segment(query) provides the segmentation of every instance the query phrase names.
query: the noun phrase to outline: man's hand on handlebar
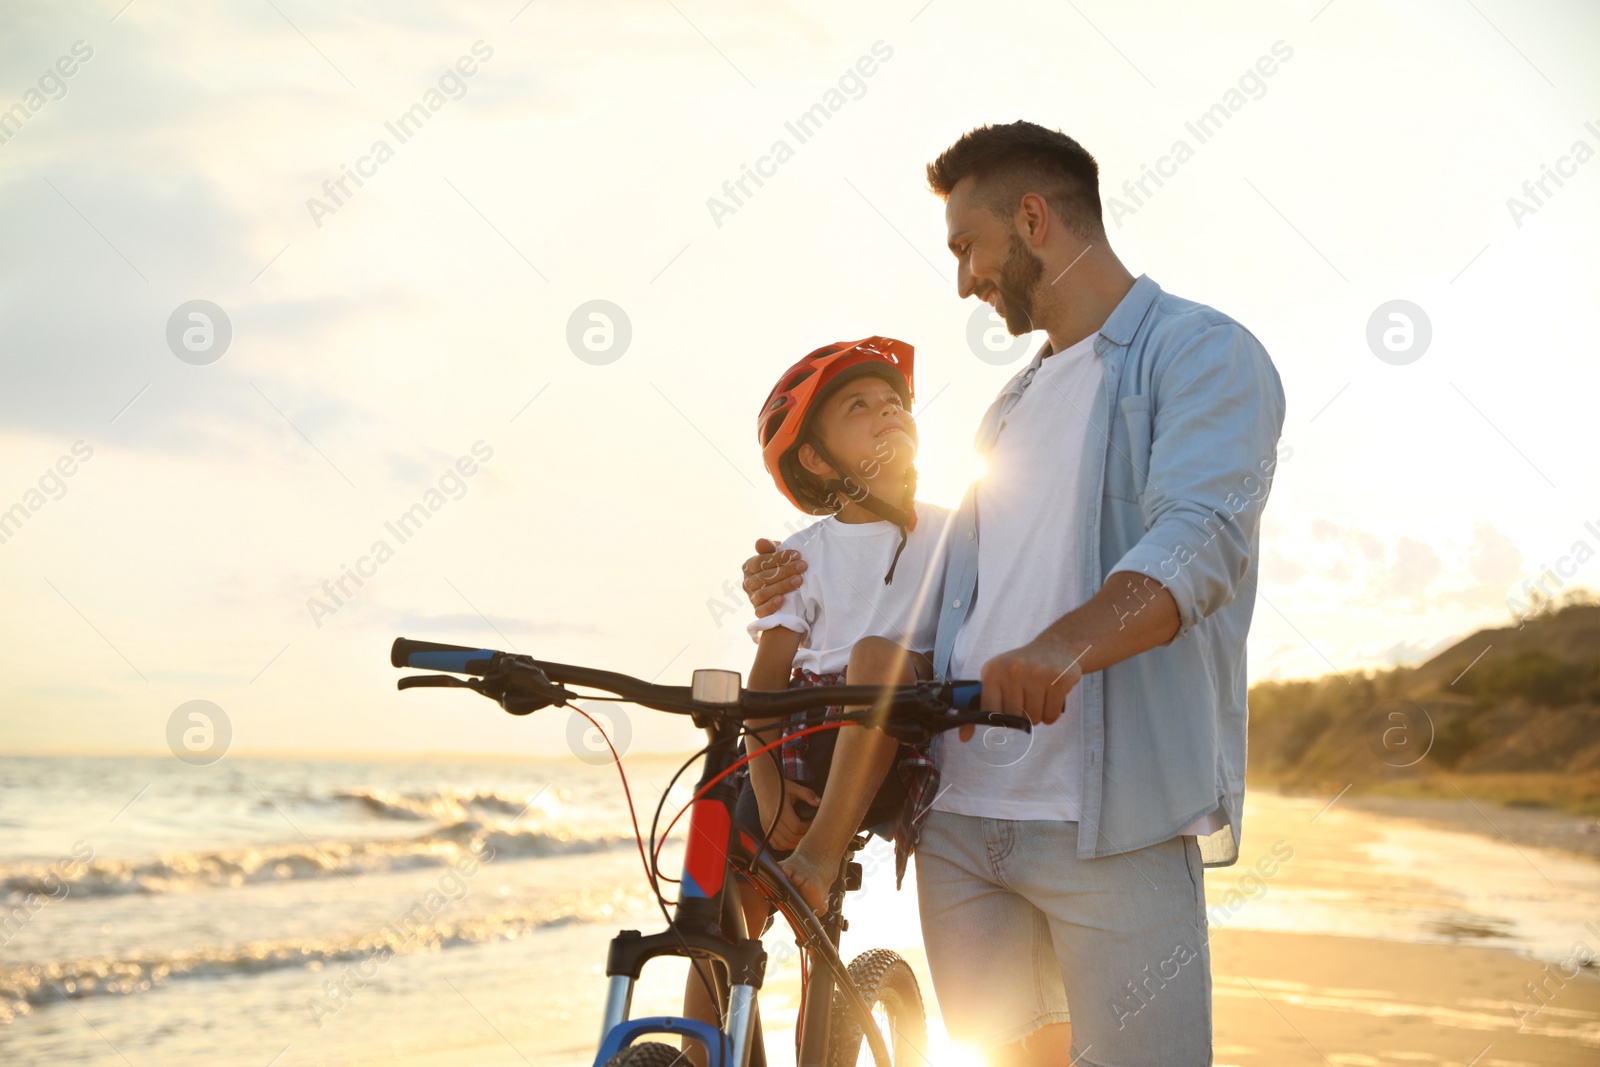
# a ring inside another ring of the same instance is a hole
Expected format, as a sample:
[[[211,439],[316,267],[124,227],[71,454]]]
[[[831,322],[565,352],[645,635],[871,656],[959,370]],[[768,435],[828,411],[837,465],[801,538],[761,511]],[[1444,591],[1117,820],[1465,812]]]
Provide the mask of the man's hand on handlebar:
[[[1088,647],[1054,638],[1048,632],[1026,645],[991,658],[981,669],[981,708],[985,711],[1024,716],[1036,724],[1053,725],[1062,715],[1067,695],[1083,680],[1082,662]],[[959,729],[960,740],[966,741],[973,735],[974,727],[964,726]]]
[[[757,617],[764,617],[772,614],[782,606],[785,595],[799,588],[802,574],[808,566],[796,550],[779,552],[777,543],[763,538],[756,541],[757,554],[744,561],[742,569],[744,576],[742,587],[749,597]]]

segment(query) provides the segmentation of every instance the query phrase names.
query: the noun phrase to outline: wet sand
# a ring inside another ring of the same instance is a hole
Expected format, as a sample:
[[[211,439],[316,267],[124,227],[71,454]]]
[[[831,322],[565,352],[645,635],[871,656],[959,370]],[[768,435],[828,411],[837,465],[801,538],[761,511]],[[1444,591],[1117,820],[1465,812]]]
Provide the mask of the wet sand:
[[[1318,1065],[1434,1065],[1438,1067],[1593,1064],[1600,1061],[1600,980],[1592,972],[1562,981],[1541,963],[1508,951],[1464,946],[1418,945],[1331,936],[1222,931],[1212,937],[1216,1063],[1253,1067],[1294,1067]],[[1522,1013],[1537,1006],[1524,987],[1545,982],[1551,991],[1543,1010],[1529,1016]]]

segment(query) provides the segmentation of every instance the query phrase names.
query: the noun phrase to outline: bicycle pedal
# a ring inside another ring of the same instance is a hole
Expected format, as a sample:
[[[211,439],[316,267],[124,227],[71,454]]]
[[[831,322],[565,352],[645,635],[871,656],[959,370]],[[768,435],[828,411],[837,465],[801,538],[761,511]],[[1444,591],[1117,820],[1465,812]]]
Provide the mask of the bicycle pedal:
[[[852,861],[846,865],[845,878],[845,891],[857,891],[862,887],[863,873],[862,865],[858,862]]]

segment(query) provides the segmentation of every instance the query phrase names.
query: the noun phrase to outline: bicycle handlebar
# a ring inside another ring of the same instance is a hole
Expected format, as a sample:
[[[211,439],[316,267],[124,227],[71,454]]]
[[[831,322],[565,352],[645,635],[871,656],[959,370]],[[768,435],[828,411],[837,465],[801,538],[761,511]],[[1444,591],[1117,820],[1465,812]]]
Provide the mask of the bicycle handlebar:
[[[395,640],[391,649],[392,666],[442,671],[483,676],[506,662],[521,660],[539,668],[552,682],[597,687],[630,699],[634,696],[679,697],[688,699],[689,687],[654,685],[623,674],[583,667],[536,660],[493,650],[406,639],[402,637]]]
[[[738,690],[717,701],[696,697],[691,687],[654,684],[620,673],[540,660],[487,649],[397,638],[391,649],[391,665],[476,676],[467,682],[439,675],[401,678],[399,688],[420,686],[467,687],[492,698],[515,715],[582,698],[564,688],[568,684],[602,689],[628,701],[660,711],[709,717],[745,719],[775,717],[834,706],[867,705],[889,711],[882,724],[891,735],[914,740],[963,725],[984,725],[1031,730],[1031,723],[1024,717],[980,712],[981,684],[972,681],[922,682],[904,686],[846,685],[770,691]]]

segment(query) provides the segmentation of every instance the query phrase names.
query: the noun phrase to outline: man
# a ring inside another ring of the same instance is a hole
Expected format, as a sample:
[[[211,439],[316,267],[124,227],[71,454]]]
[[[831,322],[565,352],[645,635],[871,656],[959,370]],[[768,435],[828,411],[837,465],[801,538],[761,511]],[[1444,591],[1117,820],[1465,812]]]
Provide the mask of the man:
[[[1065,134],[1022,122],[969,131],[927,168],[930,186],[945,202],[948,243],[959,264],[958,293],[990,302],[1014,335],[1045,329],[1049,341],[1002,392],[978,431],[989,472],[968,491],[954,527],[933,666],[944,678],[981,678],[984,709],[1025,714],[1040,726],[1029,739],[995,729],[978,739],[942,737],[937,752],[942,787],[925,818],[917,863],[924,939],[941,1010],[953,1037],[986,1046],[992,1063],[1178,1067],[1211,1063],[1211,989],[1202,868],[1235,862],[1240,838],[1245,760],[1246,639],[1254,602],[1260,523],[1284,415],[1282,387],[1268,354],[1248,330],[1213,309],[1166,294],[1148,277],[1133,278],[1108,246],[1093,156]],[[797,583],[803,560],[779,560],[765,541],[745,567],[747,592],[763,616]]]

